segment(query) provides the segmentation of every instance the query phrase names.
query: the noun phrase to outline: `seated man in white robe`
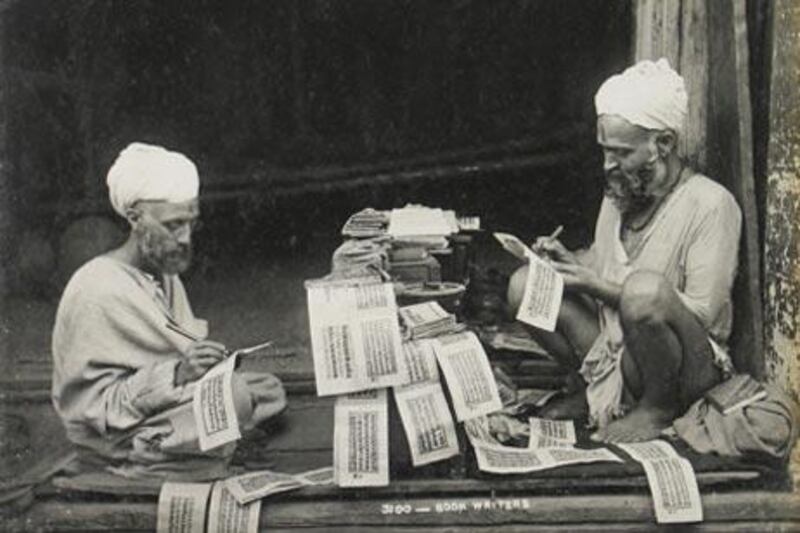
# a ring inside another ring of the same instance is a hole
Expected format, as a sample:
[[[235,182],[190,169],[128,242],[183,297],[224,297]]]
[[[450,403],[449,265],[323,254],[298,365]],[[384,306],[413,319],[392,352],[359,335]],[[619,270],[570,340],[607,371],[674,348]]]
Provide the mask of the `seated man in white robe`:
[[[184,155],[156,146],[134,143],[121,152],[108,174],[109,197],[115,211],[130,223],[130,235],[121,246],[88,262],[75,272],[65,289],[57,313],[52,342],[54,365],[52,401],[84,463],[94,464],[126,476],[165,476],[177,479],[205,479],[223,476],[236,443],[200,452],[191,403],[195,382],[226,355],[226,347],[211,340],[192,341],[166,327],[170,321],[200,340],[207,337],[207,322],[194,317],[179,275],[191,264],[192,230],[199,216],[197,167]],[[234,401],[241,426],[246,430],[284,410],[287,402],[280,380],[269,374],[242,374],[236,370],[233,381]]]
[[[576,418],[588,412],[590,422],[598,429],[592,437],[599,441],[624,442],[654,439],[695,401],[734,370],[726,348],[732,321],[731,292],[736,271],[742,213],[732,195],[723,186],[691,169],[678,155],[678,143],[687,111],[687,97],[683,80],[663,59],[657,62],[643,61],[606,81],[596,93],[597,140],[604,153],[605,193],[590,250],[584,255],[575,254],[548,237],[539,238],[532,248],[548,258],[564,278],[565,292],[555,332],[533,331],[536,337],[554,356],[578,375],[574,394],[549,406],[543,415],[555,418]],[[527,273],[524,268],[513,275],[509,288],[509,300],[512,307],[519,307]]]

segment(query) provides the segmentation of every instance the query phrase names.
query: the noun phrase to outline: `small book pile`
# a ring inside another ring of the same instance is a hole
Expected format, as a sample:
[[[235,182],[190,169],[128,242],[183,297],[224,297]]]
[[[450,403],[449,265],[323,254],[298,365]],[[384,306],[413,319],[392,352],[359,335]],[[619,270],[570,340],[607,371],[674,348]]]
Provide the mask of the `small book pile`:
[[[371,208],[366,208],[350,216],[342,230],[342,234],[349,237],[358,238],[375,237],[385,234],[389,221],[389,214],[383,211],[379,211]]]
[[[463,329],[456,321],[456,317],[452,314],[444,310],[438,302],[433,301],[429,301],[399,308],[399,314],[402,322],[411,339],[419,339],[435,337],[441,335],[454,333]]]
[[[723,414],[727,414],[751,404],[766,397],[768,393],[762,385],[748,374],[737,374],[726,381],[708,391],[705,396],[710,403],[719,411]]]

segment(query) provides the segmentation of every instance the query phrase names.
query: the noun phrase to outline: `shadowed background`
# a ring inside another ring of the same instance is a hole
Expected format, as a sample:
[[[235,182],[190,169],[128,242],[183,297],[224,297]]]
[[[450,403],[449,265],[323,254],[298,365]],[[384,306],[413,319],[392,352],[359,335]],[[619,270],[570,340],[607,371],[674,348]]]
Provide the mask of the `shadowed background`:
[[[632,20],[630,2],[517,0],[505,2],[457,1],[452,2],[291,0],[261,1],[77,1],[32,0],[12,3],[4,12],[3,70],[9,113],[7,146],[12,233],[4,242],[3,262],[12,284],[0,362],[16,361],[14,373],[34,366],[46,374],[49,363],[49,334],[58,297],[69,274],[90,256],[118,243],[125,228],[108,207],[104,175],[119,150],[134,140],[156,143],[184,152],[198,164],[203,185],[203,228],[196,233],[196,259],[186,278],[192,302],[220,339],[235,346],[267,333],[291,344],[308,344],[302,279],[325,274],[345,217],[366,206],[386,209],[413,201],[481,217],[484,227],[515,232],[526,240],[564,223],[564,241],[573,245],[588,242],[599,201],[600,159],[594,144],[593,92],[605,77],[629,63]]]

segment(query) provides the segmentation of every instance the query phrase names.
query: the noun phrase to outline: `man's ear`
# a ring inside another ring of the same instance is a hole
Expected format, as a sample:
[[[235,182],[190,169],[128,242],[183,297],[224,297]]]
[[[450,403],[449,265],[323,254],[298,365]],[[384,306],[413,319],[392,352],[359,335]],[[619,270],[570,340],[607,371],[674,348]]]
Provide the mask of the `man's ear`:
[[[142,210],[140,206],[134,204],[126,209],[125,214],[127,220],[131,227],[134,227],[141,219],[143,214]]]
[[[671,153],[677,150],[677,134],[672,130],[668,129],[660,131],[656,135],[656,146],[660,157],[664,158]]]

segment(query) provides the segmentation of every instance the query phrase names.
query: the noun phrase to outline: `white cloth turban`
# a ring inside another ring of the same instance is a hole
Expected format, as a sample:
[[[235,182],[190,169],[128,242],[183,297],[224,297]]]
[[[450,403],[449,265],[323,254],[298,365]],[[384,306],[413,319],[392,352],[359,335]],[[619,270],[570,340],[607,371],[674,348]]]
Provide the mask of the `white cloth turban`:
[[[602,84],[595,96],[595,105],[598,116],[605,114],[616,115],[645,128],[658,130],[671,129],[679,133],[683,128],[687,110],[687,95],[684,80],[669,64],[664,57],[655,62],[647,60],[639,62],[622,73],[611,77]]]
[[[185,202],[198,196],[199,180],[197,169],[193,162],[182,154],[167,150],[163,147],[141,143],[132,143],[121,151],[108,173],[107,182],[111,204],[117,213],[124,217],[128,208],[138,201],[147,200],[173,202]]]

